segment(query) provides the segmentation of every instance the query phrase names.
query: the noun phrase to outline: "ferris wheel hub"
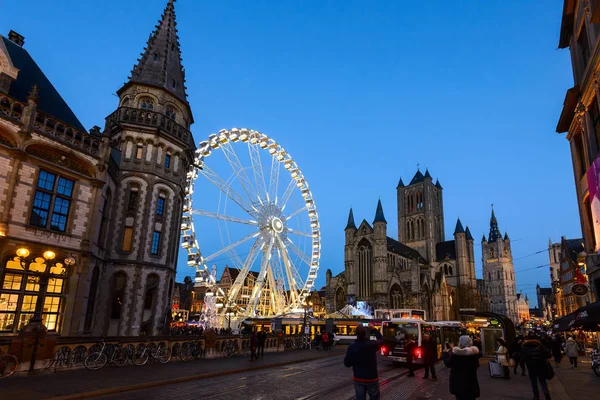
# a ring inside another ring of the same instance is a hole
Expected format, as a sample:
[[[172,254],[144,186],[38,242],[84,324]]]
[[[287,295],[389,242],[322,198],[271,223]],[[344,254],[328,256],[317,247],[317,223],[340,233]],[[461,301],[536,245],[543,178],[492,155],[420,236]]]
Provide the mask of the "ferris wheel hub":
[[[283,231],[284,225],[282,221],[278,217],[274,217],[271,222],[272,228],[275,232],[280,233]]]

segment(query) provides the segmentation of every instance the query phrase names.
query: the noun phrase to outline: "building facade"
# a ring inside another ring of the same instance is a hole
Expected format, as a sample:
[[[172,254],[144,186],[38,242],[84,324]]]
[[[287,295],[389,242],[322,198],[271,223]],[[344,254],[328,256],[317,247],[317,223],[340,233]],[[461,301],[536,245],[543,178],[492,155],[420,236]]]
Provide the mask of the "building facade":
[[[524,323],[530,320],[530,312],[528,296],[527,295],[523,296],[522,292],[517,294],[517,308],[518,320],[519,324],[524,325]]]
[[[573,239],[567,239],[563,236],[561,239],[560,264],[558,280],[554,288],[556,308],[555,317],[561,317],[573,312],[578,308],[591,302],[591,295],[589,292],[585,295],[581,296],[573,293],[573,286],[579,282],[587,278],[581,273],[586,257],[583,253],[585,245],[583,238]]]
[[[170,318],[178,250],[180,217],[187,169],[191,161],[189,154],[195,147],[189,128],[193,120],[184,85],[185,81],[177,35],[173,0],[169,0],[164,12],[128,82],[117,91],[119,102],[116,111],[107,117],[104,130],[94,127],[88,132],[24,48],[24,37],[13,32],[0,39],[0,224],[0,297],[0,334],[15,334],[28,322],[38,294],[14,259],[16,248],[27,247],[35,256],[50,248],[60,257],[74,256],[76,262],[65,278],[54,281],[44,308],[44,322],[49,330],[64,335],[155,335],[165,331]]]
[[[371,225],[365,219],[356,227],[352,208],[345,231],[344,271],[334,277],[329,269],[326,275],[327,307],[329,312],[340,310],[348,303],[365,302],[373,309],[393,309],[410,308],[427,310],[428,318],[438,320],[458,319],[460,308],[476,307],[477,301],[473,238],[468,228],[464,228],[460,220],[457,221],[453,240],[445,242],[442,188],[439,182],[434,183],[428,171],[423,174],[419,170],[406,187],[401,179],[397,187],[398,241],[387,235],[387,223],[380,200],[377,205],[374,219]]]
[[[570,147],[580,220],[586,257],[585,264],[586,273],[589,277],[589,286],[591,290],[591,301],[600,300],[600,257],[597,253],[600,249],[599,236],[600,238],[600,215],[598,183],[598,173],[600,169],[598,158],[600,149],[600,0],[564,0],[559,43],[559,48],[569,48],[570,52],[574,85],[567,90],[556,130],[559,133],[565,133]]]
[[[483,278],[485,282],[490,302],[490,312],[502,315],[509,317],[515,324],[519,323],[517,306],[516,285],[512,253],[510,241],[507,233],[502,237],[494,211],[493,209],[490,221],[490,231],[487,239],[483,235],[482,242],[482,252]]]

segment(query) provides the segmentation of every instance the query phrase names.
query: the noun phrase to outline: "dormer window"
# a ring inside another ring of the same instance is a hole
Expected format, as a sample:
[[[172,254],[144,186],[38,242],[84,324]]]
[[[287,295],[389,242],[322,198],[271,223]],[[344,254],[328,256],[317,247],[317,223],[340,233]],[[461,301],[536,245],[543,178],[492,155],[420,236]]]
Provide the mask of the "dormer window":
[[[172,120],[176,120],[176,114],[175,110],[171,107],[167,107],[166,112],[167,119],[168,118]]]
[[[140,99],[140,106],[142,109],[149,110],[153,110],[153,101],[151,98],[145,97]]]

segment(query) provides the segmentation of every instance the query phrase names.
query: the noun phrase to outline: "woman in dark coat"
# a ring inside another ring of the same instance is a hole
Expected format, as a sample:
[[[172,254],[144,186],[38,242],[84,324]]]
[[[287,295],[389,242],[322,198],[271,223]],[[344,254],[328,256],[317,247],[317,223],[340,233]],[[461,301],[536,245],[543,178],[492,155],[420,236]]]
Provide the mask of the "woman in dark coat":
[[[473,400],[480,397],[480,389],[477,376],[477,372],[479,355],[479,349],[473,345],[472,339],[469,336],[465,335],[459,338],[459,345],[452,348],[450,357],[447,365],[451,368],[449,381],[450,393],[455,396],[457,400]]]

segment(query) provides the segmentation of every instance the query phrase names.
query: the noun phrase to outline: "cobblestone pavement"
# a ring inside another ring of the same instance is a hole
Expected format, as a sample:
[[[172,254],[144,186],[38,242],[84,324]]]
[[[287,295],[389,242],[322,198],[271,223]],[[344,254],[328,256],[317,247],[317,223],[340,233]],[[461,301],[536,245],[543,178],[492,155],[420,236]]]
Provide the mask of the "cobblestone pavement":
[[[299,350],[280,352],[265,352],[264,359],[251,364],[246,357],[238,357],[198,360],[187,362],[173,361],[166,365],[155,364],[138,367],[130,365],[120,368],[108,366],[99,371],[90,371],[82,369],[52,373],[45,373],[32,376],[13,376],[7,379],[0,380],[0,398],[15,400],[25,399],[30,400],[51,398],[95,391],[110,388],[118,388],[171,379],[175,379],[234,370],[300,361],[323,356],[339,356],[345,353],[345,347],[341,346],[328,353],[314,350]]]

